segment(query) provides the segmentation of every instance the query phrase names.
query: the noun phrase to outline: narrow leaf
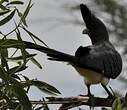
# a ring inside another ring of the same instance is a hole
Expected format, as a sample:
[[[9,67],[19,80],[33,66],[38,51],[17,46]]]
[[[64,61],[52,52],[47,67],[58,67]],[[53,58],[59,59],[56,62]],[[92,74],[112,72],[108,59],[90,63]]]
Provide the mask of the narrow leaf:
[[[0,39],[0,47],[3,48],[20,48],[22,45],[22,43],[17,40],[11,39]]]
[[[42,67],[40,63],[33,57],[30,58],[30,59],[32,62],[33,63],[38,67],[41,69],[42,69]],[[27,55],[31,55],[27,52],[26,50],[27,54]]]
[[[20,1],[15,0],[17,1],[12,1],[7,4],[8,5],[19,5],[17,4],[22,5],[24,4],[24,2]]]
[[[32,105],[29,100],[28,95],[27,97],[26,93],[23,88],[17,85],[12,85],[12,89],[14,89],[14,94],[18,99],[19,100],[21,105],[23,106],[23,110],[32,110]]]
[[[18,99],[20,103],[23,107],[23,110],[32,110],[32,106],[27,95],[26,94],[25,90],[23,88],[22,84],[9,75],[8,75],[4,69],[5,68],[0,67],[0,78],[7,83],[9,82],[11,85],[8,86],[10,86],[13,93],[16,98],[18,98]]]
[[[28,67],[26,66],[22,65],[24,66],[16,66],[8,70],[8,72],[12,74],[13,72],[13,74],[19,72],[20,72],[26,69]]]
[[[16,57],[7,58],[6,57],[7,61],[18,62],[23,60],[23,56],[18,56]],[[28,54],[30,55],[26,55],[26,60],[28,60],[32,58],[38,54]]]
[[[0,12],[0,16],[7,14],[7,13],[11,11],[9,10],[1,10]]]
[[[22,28],[32,37],[36,39],[47,47],[48,47],[46,43],[40,39],[35,35],[29,31],[24,27]]]
[[[18,40],[22,43],[22,47],[20,48],[21,50],[22,55],[24,63],[25,61],[26,63],[26,53],[24,44],[21,37],[19,29],[17,28],[17,32],[16,33]],[[15,26],[17,27],[17,25]],[[15,22],[15,24],[16,24],[16,23]]]
[[[43,104],[43,109],[45,110],[49,110],[49,108],[47,104],[45,104],[47,103]],[[43,100],[45,103],[44,97]]]
[[[43,110],[41,109],[45,107],[42,106],[39,107],[34,110]]]
[[[0,21],[0,26],[4,25],[5,24],[10,21],[13,17],[15,13],[15,10],[11,12],[8,16],[1,20]]]
[[[0,3],[0,9],[2,9],[2,10],[8,10],[4,5],[2,5],[2,3]],[[4,1],[4,0],[3,0]],[[2,2],[2,1],[1,2]]]
[[[31,0],[30,0],[26,9],[24,12],[22,17],[21,18],[22,21],[25,26],[27,26],[26,19],[27,16],[29,12],[31,7],[32,7],[31,2]]]
[[[120,97],[117,97],[113,103],[112,109],[115,110],[122,110],[122,103]]]
[[[43,92],[45,92],[49,94],[61,94],[56,88],[42,81],[35,80],[37,81],[34,80],[32,81],[31,82],[31,83]]]

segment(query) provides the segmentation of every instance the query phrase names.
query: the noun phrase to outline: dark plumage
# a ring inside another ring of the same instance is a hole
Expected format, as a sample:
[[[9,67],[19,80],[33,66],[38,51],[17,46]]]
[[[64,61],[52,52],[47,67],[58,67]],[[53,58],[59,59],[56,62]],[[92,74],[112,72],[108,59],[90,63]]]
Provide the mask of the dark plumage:
[[[88,95],[90,95],[90,85],[93,84],[101,83],[109,95],[111,95],[109,91],[107,90],[105,86],[106,86],[110,78],[114,79],[121,73],[122,67],[122,60],[120,54],[115,50],[114,46],[110,43],[109,38],[108,32],[103,22],[94,15],[92,13],[86,5],[82,4],[80,6],[81,13],[84,21],[86,25],[86,27],[89,31],[88,30],[88,35],[90,38],[92,42],[92,45],[84,47],[80,46],[77,50],[75,54],[75,56],[60,52],[53,49],[51,49],[37,45],[35,46],[31,43],[26,42],[24,43],[26,47],[26,48],[35,49],[45,53],[49,56],[49,60],[59,61],[63,61],[68,62],[78,71],[80,75],[84,77],[85,82],[88,88]]]

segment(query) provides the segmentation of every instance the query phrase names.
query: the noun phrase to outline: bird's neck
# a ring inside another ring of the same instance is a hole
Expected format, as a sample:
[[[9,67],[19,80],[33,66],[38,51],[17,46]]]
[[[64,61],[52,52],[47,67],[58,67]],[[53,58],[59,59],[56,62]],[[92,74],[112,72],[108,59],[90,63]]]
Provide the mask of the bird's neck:
[[[93,45],[95,45],[105,42],[109,42],[109,38],[105,37],[101,38],[103,37],[97,37],[99,38],[93,37],[95,38],[91,38],[91,41]]]

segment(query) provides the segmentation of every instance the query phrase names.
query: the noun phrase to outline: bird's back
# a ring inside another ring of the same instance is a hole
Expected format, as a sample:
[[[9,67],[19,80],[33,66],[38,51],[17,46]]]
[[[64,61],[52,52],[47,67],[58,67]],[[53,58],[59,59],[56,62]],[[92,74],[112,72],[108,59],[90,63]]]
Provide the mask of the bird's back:
[[[75,55],[78,59],[78,64],[77,62],[78,67],[85,68],[91,70],[92,70],[101,74],[109,78],[113,78],[113,79],[117,77],[120,73],[122,69],[122,60],[120,55],[119,54],[114,48],[110,42],[105,42],[103,43],[102,43],[98,45],[91,46],[85,47],[79,47],[76,52]]]

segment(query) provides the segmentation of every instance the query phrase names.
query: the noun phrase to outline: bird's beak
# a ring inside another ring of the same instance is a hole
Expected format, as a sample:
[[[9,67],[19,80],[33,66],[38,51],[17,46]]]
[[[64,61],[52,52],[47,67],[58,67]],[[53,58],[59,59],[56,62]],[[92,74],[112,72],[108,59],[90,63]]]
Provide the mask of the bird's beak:
[[[82,33],[83,34],[88,34],[89,32],[89,28],[88,30],[87,28],[83,30]]]

